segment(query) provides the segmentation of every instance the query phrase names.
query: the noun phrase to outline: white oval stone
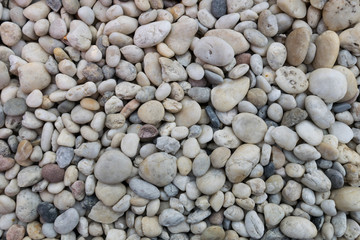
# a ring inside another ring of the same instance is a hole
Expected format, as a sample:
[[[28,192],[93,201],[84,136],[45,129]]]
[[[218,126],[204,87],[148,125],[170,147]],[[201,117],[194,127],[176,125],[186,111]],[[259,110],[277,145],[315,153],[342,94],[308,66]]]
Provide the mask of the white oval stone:
[[[194,53],[196,57],[207,63],[217,66],[224,66],[230,63],[234,57],[234,51],[232,47],[225,41],[223,39],[216,37],[210,36],[208,37],[204,37],[199,40],[196,44],[194,49]]]
[[[289,216],[282,220],[280,224],[280,229],[282,233],[288,237],[292,238],[301,239],[310,239],[314,238],[317,234],[317,230],[314,224],[310,221],[305,218],[293,216]]]
[[[347,81],[345,75],[338,71],[333,69],[325,68],[320,68],[310,73],[309,80],[309,88],[310,92],[319,97],[323,99],[327,103],[331,103],[336,102],[342,99],[345,95],[347,91]]]
[[[135,32],[134,37],[134,44],[137,46],[141,48],[145,48],[154,46],[163,41],[169,33],[171,29],[171,26],[170,22],[166,21],[159,21],[151,23],[139,27]]]
[[[297,68],[291,66],[289,67],[285,66],[287,67],[282,67],[277,70],[276,72],[276,76],[275,80],[278,86],[285,92],[291,94],[298,94],[306,91],[308,87],[309,83],[304,72]]]

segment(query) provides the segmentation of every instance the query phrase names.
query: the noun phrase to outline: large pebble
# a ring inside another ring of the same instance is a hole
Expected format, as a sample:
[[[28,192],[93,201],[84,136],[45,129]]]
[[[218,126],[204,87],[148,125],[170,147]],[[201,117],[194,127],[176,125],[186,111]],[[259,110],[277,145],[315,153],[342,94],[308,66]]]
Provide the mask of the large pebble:
[[[226,177],[223,170],[219,169],[216,169],[212,168],[204,175],[196,179],[196,184],[198,188],[202,193],[207,195],[211,195],[217,192],[222,188],[225,183]]]
[[[303,28],[298,28],[293,30],[287,37],[285,43],[285,44],[287,51],[287,60],[291,65],[296,66],[300,65],[305,59],[306,57],[310,42],[310,38],[311,34],[309,30],[305,27],[301,27]]]
[[[341,211],[360,211],[360,203],[358,200],[360,196],[360,189],[357,187],[343,187],[343,188],[336,190],[332,193],[332,198],[335,202],[336,204],[336,208]]]
[[[152,100],[143,104],[138,110],[138,115],[140,119],[141,120],[145,123],[152,124],[154,125],[160,122],[163,118],[165,114],[165,111],[163,105],[158,101]]]
[[[253,114],[249,113],[241,113],[237,115],[233,118],[232,124],[233,130],[235,134],[240,140],[245,142],[248,143],[257,143],[261,142],[264,138],[265,134],[267,130],[267,126],[265,122],[259,117]]]
[[[276,144],[285,149],[289,151],[293,150],[295,147],[299,139],[298,135],[291,129],[285,126],[280,126],[273,129],[270,134],[276,143]]]
[[[79,215],[76,209],[74,208],[70,208],[58,216],[55,220],[54,225],[54,229],[57,233],[62,234],[67,234],[69,233],[78,225],[79,221]]]
[[[173,226],[177,225],[183,221],[185,220],[185,219],[184,215],[179,212],[175,210],[170,208],[171,209],[164,209],[159,216],[159,221],[160,225],[168,227],[169,226]]]
[[[83,22],[79,20],[73,20],[70,24],[70,30],[68,34],[67,35],[67,39],[69,42],[71,46],[80,51],[85,51],[89,49],[91,45],[92,35],[90,30],[88,26]]]
[[[235,54],[235,55],[246,52],[250,47],[250,45],[245,38],[241,33],[234,30],[228,29],[215,29],[208,31],[205,35],[205,37],[211,36],[220,38],[227,42],[233,49]]]
[[[283,234],[284,234],[288,237],[298,239],[309,239],[314,238],[317,234],[317,230],[314,224],[310,221],[305,218],[293,216],[289,216],[282,220],[280,224],[280,229]]]
[[[128,178],[131,174],[132,168],[133,168],[131,160],[125,155],[121,152],[116,150],[110,150],[101,155],[95,166],[94,171],[95,177],[101,182],[109,184],[113,184],[120,183]]]
[[[239,102],[243,100],[247,93],[250,85],[250,79],[247,77],[243,77],[236,80],[225,79],[223,83],[215,87],[211,91],[211,101],[215,109],[222,112],[225,112],[229,111],[236,106]]]
[[[181,126],[190,127],[195,124],[200,120],[201,116],[201,108],[199,104],[195,101],[190,99],[189,97],[185,97],[181,102],[182,108],[179,112],[175,114],[175,121],[177,126]]]
[[[38,216],[37,208],[41,201],[41,200],[38,194],[33,192],[29,189],[25,189],[21,191],[17,194],[16,201],[16,215],[19,220],[23,222],[31,222],[35,220]]]
[[[45,65],[39,62],[33,62],[22,65],[18,68],[20,85],[21,90],[25,93],[29,93],[37,89],[41,90],[45,88],[50,84],[51,78],[45,67]]]
[[[194,53],[196,57],[207,63],[217,66],[224,66],[230,63],[234,57],[234,51],[232,47],[227,42],[220,38],[211,36],[212,37],[204,37],[199,40],[196,44],[194,49]]]
[[[278,2],[277,0],[277,5],[279,8],[290,16],[295,18],[299,18],[300,19],[305,17],[307,12],[306,5],[303,1],[299,0],[288,1],[286,0],[279,0]]]
[[[309,96],[305,98],[305,108],[313,122],[320,128],[322,129],[326,129],[330,127],[335,121],[335,118],[322,99],[316,96],[312,95]]]
[[[170,22],[166,21],[158,21],[156,22],[151,23],[144,25],[143,25],[136,29],[134,36],[134,44],[139,47],[142,48],[146,48],[154,46],[163,41],[169,33],[171,29],[171,25]]]
[[[322,13],[323,20],[328,29],[336,31],[342,30],[360,21],[360,8],[359,1],[342,1],[330,0],[325,3]]]
[[[278,86],[285,92],[291,94],[298,94],[306,91],[309,85],[309,83],[307,79],[305,74],[299,69],[291,66],[289,67],[283,67],[279,68],[276,72],[276,76],[275,80]]]
[[[336,70],[325,68],[321,68],[311,72],[309,79],[309,90],[315,95],[323,99],[327,103],[331,103],[336,102],[343,98],[347,91],[347,81],[345,75],[340,72]]]
[[[260,159],[260,148],[255,145],[251,144],[244,144],[239,146],[231,156],[226,163],[225,169],[226,171],[226,175],[230,181],[234,183],[238,183],[242,181],[249,176],[252,170],[259,161]]]
[[[172,182],[176,175],[177,169],[176,162],[176,158],[164,152],[159,152],[161,153],[156,153],[152,154],[144,159],[141,163],[139,167],[139,175],[145,180],[159,187],[165,186]]]
[[[263,236],[265,229],[264,224],[255,211],[250,211],[246,214],[245,219],[245,225],[247,233],[251,236],[250,237],[257,239],[259,239]]]
[[[147,182],[140,179],[132,178],[129,182],[129,186],[131,189],[133,191],[139,196],[143,198],[151,200],[156,199],[160,197],[160,192],[157,187]]]
[[[316,52],[315,57],[312,64],[315,68],[332,68],[335,63],[339,53],[340,43],[339,37],[338,36],[335,32],[328,30],[323,33],[318,37],[317,38],[315,42],[316,46]]]

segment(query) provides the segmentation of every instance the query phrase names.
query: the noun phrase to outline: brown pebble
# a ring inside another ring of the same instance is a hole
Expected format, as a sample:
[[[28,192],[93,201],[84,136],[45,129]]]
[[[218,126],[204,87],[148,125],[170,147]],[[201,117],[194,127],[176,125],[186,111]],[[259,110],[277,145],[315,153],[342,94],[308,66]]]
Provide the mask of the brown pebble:
[[[15,160],[12,158],[6,157],[2,157],[4,156],[0,155],[0,171],[6,171],[11,168],[15,165]]]
[[[207,82],[206,79],[202,78],[204,79],[198,80],[194,80],[190,78],[188,80],[192,87],[205,87],[207,86]]]
[[[140,105],[140,101],[139,103],[136,99],[132,99],[134,100],[129,101],[123,108],[120,113],[126,118],[132,114]]]
[[[57,164],[46,164],[42,169],[42,177],[46,180],[51,183],[55,183],[63,181],[65,172],[64,169],[60,168]]]
[[[31,144],[28,140],[21,140],[19,144],[15,155],[15,159],[18,164],[22,166],[28,166],[32,165],[32,162],[29,158],[32,152],[33,148]]]
[[[251,54],[249,53],[244,53],[240,54],[235,57],[236,61],[237,66],[239,64],[248,64],[249,66],[250,62]]]
[[[25,234],[25,228],[22,226],[17,224],[13,224],[8,230],[6,234],[6,239],[9,240],[22,240],[24,238]]]
[[[83,181],[79,180],[73,183],[70,188],[72,193],[72,194],[77,201],[81,201],[85,196],[85,183]]]
[[[267,96],[263,89],[257,88],[253,88],[248,91],[247,96],[248,101],[252,103],[252,104],[258,108],[260,108],[266,104],[267,102]]]
[[[144,141],[150,141],[158,135],[158,131],[156,127],[150,124],[144,124],[140,129],[138,134],[141,140]]]

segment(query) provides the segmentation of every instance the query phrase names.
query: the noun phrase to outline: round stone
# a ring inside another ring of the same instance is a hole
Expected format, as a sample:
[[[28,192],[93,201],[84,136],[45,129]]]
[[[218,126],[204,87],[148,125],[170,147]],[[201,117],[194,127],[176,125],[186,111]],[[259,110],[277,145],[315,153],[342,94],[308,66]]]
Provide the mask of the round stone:
[[[310,92],[319,97],[323,99],[327,103],[331,103],[336,102],[343,98],[347,91],[347,81],[345,75],[340,72],[339,71],[327,68],[320,68],[310,73],[309,80],[309,88]]]
[[[206,228],[204,232],[201,235],[200,239],[203,240],[221,240],[225,239],[225,232],[223,228],[219,226],[211,226],[207,228]]]
[[[222,39],[218,37],[208,36],[209,37],[204,37],[199,40],[196,44],[194,49],[194,53],[196,57],[207,63],[217,66],[224,66],[230,63],[234,57],[234,51],[232,47],[225,41]]]
[[[276,72],[276,76],[275,80],[278,86],[285,92],[291,94],[298,94],[306,91],[308,87],[309,84],[306,76],[303,71],[297,68],[291,66],[289,67],[283,67],[279,68]]]
[[[115,184],[120,183],[130,177],[133,168],[131,160],[125,155],[121,152],[117,150],[109,150],[102,154],[99,158],[95,166],[94,171],[95,177],[100,181],[104,183],[111,184]]]
[[[165,112],[163,105],[158,101],[154,100],[152,100],[142,104],[138,110],[138,115],[141,120],[145,123],[152,124],[154,125],[158,123],[164,118]]]
[[[253,114],[249,113],[241,113],[237,115],[233,118],[232,124],[233,130],[236,136],[241,140],[247,143],[257,143],[261,142],[264,138],[265,134],[267,130],[267,126],[265,122],[259,117]]]
[[[33,90],[37,89],[41,90],[45,88],[49,85],[51,81],[51,77],[49,73],[47,71],[44,64],[43,64],[39,62],[31,62],[23,65],[18,68],[20,85],[21,90],[25,93],[31,93]]]
[[[223,170],[219,169],[216,169],[212,168],[204,175],[196,179],[196,184],[198,188],[202,193],[207,195],[211,195],[217,192],[222,188],[225,183],[226,177]]]
[[[5,102],[4,107],[4,113],[9,116],[19,116],[24,114],[27,108],[25,101],[23,98],[13,98]]]
[[[165,186],[172,182],[176,175],[177,171],[176,158],[164,152],[155,153],[150,155],[143,160],[139,166],[139,175],[145,180],[159,187]]]

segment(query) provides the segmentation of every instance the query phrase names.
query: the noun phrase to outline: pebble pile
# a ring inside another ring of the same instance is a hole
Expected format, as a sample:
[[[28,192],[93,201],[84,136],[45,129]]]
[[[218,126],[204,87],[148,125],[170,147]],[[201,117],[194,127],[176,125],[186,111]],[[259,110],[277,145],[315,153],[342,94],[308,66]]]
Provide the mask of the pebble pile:
[[[360,82],[360,0],[66,0],[1,0],[0,8],[0,238],[10,240],[156,240],[243,240],[248,239],[281,240],[291,239],[360,240],[360,101],[358,86]]]

